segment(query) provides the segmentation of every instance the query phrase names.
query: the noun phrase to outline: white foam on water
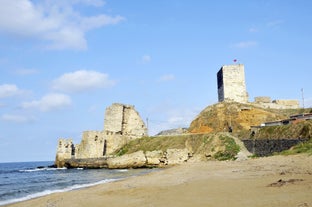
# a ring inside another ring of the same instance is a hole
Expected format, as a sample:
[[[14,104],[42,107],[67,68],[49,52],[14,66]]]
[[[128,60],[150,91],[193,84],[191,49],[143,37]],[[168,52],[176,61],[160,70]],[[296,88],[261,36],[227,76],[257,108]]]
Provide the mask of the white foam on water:
[[[120,170],[115,170],[118,172],[128,172],[128,169],[118,169]]]
[[[31,169],[19,170],[19,172],[31,172],[46,171],[50,171],[61,170],[65,170],[68,168],[63,167],[65,168],[37,168]]]
[[[40,197],[48,195],[55,193],[60,193],[75,190],[83,188],[91,187],[96,185],[103,184],[116,181],[122,179],[107,179],[93,183],[76,185],[71,186],[64,189],[54,190],[45,190],[45,191],[32,194],[26,196],[21,198],[12,199],[3,201],[0,201],[0,206],[24,201]]]

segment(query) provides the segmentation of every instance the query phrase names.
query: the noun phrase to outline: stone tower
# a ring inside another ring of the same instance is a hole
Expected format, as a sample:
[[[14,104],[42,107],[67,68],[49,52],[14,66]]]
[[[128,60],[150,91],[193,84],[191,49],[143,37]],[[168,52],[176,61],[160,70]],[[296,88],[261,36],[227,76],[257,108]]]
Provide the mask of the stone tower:
[[[105,114],[104,126],[104,130],[107,135],[111,134],[112,135],[114,134],[127,136],[130,137],[140,137],[147,136],[147,130],[148,130],[144,123],[139,114],[134,108],[135,107],[131,105],[127,105],[116,103],[115,103],[106,109]]]
[[[244,67],[243,63],[236,65],[225,65],[221,67],[217,74],[218,94],[218,98],[219,102],[228,101],[232,101],[242,103],[247,103],[248,101],[248,94],[246,90]]]

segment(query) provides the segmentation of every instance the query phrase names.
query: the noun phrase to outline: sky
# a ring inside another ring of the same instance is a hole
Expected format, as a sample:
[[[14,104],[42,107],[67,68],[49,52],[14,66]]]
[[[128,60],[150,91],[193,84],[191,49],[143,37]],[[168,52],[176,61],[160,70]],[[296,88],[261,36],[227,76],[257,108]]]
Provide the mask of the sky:
[[[115,103],[133,104],[145,122],[148,118],[149,135],[154,135],[162,130],[189,126],[190,122],[206,107],[218,102],[216,73],[224,65],[233,64],[234,59],[245,66],[245,75],[249,101],[253,101],[255,96],[269,96],[273,99],[298,99],[301,107],[312,107],[311,67],[312,49],[312,0],[221,0],[217,1],[197,0],[130,0],[0,0],[0,162],[35,161],[51,161],[55,159],[58,138],[72,138],[75,143],[79,143],[84,130],[103,130],[105,108]]]

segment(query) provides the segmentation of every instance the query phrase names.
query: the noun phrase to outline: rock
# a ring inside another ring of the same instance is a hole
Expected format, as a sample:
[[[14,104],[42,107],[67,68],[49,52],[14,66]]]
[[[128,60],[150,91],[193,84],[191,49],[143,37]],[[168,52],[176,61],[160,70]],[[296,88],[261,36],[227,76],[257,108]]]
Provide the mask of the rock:
[[[166,152],[166,157],[168,164],[169,165],[180,164],[187,161],[189,158],[189,151],[186,149],[168,149]]]
[[[122,156],[108,159],[107,162],[107,164],[108,168],[113,169],[117,169],[134,168],[138,168],[146,166],[146,162],[147,162],[145,155],[143,151],[138,151],[131,154],[126,154]]]
[[[245,153],[241,152],[237,152],[239,153],[235,156],[237,162],[238,161],[243,161],[248,159],[248,157]]]
[[[160,165],[161,161],[163,157],[163,151],[159,150],[157,151],[147,151],[145,154],[147,161],[147,165],[152,166],[156,166]]]

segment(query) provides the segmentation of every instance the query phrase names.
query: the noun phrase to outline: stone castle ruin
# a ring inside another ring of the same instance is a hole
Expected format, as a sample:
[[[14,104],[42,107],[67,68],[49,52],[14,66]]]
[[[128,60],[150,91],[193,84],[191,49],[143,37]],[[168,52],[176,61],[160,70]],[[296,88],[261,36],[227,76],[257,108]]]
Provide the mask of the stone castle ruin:
[[[221,67],[217,74],[218,98],[219,102],[229,102],[248,103],[248,94],[246,88],[245,78],[244,65],[242,64],[236,64],[234,65],[225,65]],[[255,97],[255,101],[250,104],[264,108],[281,109],[299,109],[299,100],[275,100],[271,101],[271,97],[263,96],[261,97]]]
[[[58,144],[55,163],[57,167],[63,167],[66,160],[73,159],[82,159],[103,158],[107,157],[112,153],[119,149],[131,140],[143,137],[148,135],[148,130],[140,116],[138,112],[134,108],[134,106],[115,103],[106,108],[105,114],[104,125],[104,131],[84,131],[82,137],[80,144],[74,145],[72,139],[67,139],[59,138]]]
[[[248,101],[248,94],[246,90],[245,77],[244,69],[244,65],[240,64],[238,65],[228,65],[222,66],[218,73],[217,74],[218,94],[218,98],[219,102],[228,101],[234,101],[242,103],[247,103]]]

